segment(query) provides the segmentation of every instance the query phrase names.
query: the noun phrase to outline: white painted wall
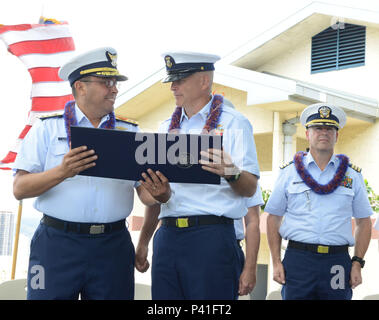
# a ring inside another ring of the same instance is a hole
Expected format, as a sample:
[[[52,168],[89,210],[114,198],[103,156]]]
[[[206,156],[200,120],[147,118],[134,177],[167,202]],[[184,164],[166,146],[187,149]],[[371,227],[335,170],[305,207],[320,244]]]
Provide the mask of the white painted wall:
[[[335,71],[322,72],[311,74],[311,37],[305,42],[294,48],[290,51],[284,52],[280,54],[274,59],[259,67],[257,71],[263,72],[264,71],[304,81],[357,95],[379,99],[379,95],[377,81],[374,81],[377,77],[379,70],[379,29],[371,27],[366,27],[366,61],[365,66],[360,67],[356,67]]]

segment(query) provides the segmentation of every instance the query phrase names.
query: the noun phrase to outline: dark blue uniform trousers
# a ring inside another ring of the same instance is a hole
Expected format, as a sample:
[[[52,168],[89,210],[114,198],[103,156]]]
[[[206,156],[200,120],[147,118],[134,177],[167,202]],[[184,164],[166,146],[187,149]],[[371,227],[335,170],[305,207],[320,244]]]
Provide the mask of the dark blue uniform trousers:
[[[352,263],[348,253],[325,254],[312,252],[293,248],[287,248],[283,262],[285,273],[285,284],[282,288],[282,298],[285,300],[350,300],[352,297],[352,290],[349,283],[350,279],[350,274]]]
[[[31,242],[31,249],[29,263],[27,299],[78,299],[80,293],[81,299],[134,299],[134,261],[135,253],[129,232],[126,228],[122,230],[109,233],[92,235],[88,234],[80,234],[62,231],[45,225],[41,223],[38,227]]]
[[[161,226],[154,235],[152,266],[152,299],[167,300],[183,299],[198,300],[210,299],[225,300],[232,300],[238,298],[239,277],[241,273],[243,260],[237,243],[233,224],[219,224],[215,225],[206,225],[181,228],[166,226]]]

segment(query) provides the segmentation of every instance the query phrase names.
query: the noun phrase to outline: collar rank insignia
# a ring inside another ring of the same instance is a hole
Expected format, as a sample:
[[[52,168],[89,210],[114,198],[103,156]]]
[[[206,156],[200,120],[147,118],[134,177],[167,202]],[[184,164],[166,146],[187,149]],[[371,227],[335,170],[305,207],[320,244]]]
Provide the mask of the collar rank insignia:
[[[328,118],[330,117],[331,109],[329,107],[325,106],[321,106],[318,111],[321,118]]]

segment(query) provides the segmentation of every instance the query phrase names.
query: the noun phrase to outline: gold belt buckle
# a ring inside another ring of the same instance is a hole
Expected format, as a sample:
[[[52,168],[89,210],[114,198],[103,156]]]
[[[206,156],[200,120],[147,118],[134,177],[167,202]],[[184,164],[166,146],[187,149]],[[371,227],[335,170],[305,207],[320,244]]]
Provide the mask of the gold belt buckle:
[[[105,229],[104,225],[91,225],[90,228],[90,234],[99,234],[104,233],[104,229]]]
[[[318,253],[322,253],[326,254],[324,253],[329,253],[329,247],[327,246],[318,245],[317,250]]]
[[[176,221],[176,226],[180,228],[185,228],[189,226],[188,222],[188,218],[177,218]]]

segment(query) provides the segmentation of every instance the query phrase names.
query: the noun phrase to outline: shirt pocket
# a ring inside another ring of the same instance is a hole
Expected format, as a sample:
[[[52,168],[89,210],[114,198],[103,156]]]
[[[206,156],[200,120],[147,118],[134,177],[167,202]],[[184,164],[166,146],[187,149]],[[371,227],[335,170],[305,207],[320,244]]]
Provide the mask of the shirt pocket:
[[[348,188],[341,186],[339,186],[334,192],[329,195],[334,198],[334,203],[339,206],[338,210],[340,210],[343,212],[347,212],[352,213],[352,209],[354,196],[355,194],[353,189]]]
[[[311,188],[304,183],[297,183],[295,184],[291,182],[287,189],[288,197],[288,211],[300,214],[306,212],[310,212],[312,207],[312,203],[313,197]]]
[[[69,150],[67,143],[67,141],[62,141],[58,140],[50,145],[48,151],[46,160],[45,169],[46,170],[53,168],[61,164],[64,156]]]

